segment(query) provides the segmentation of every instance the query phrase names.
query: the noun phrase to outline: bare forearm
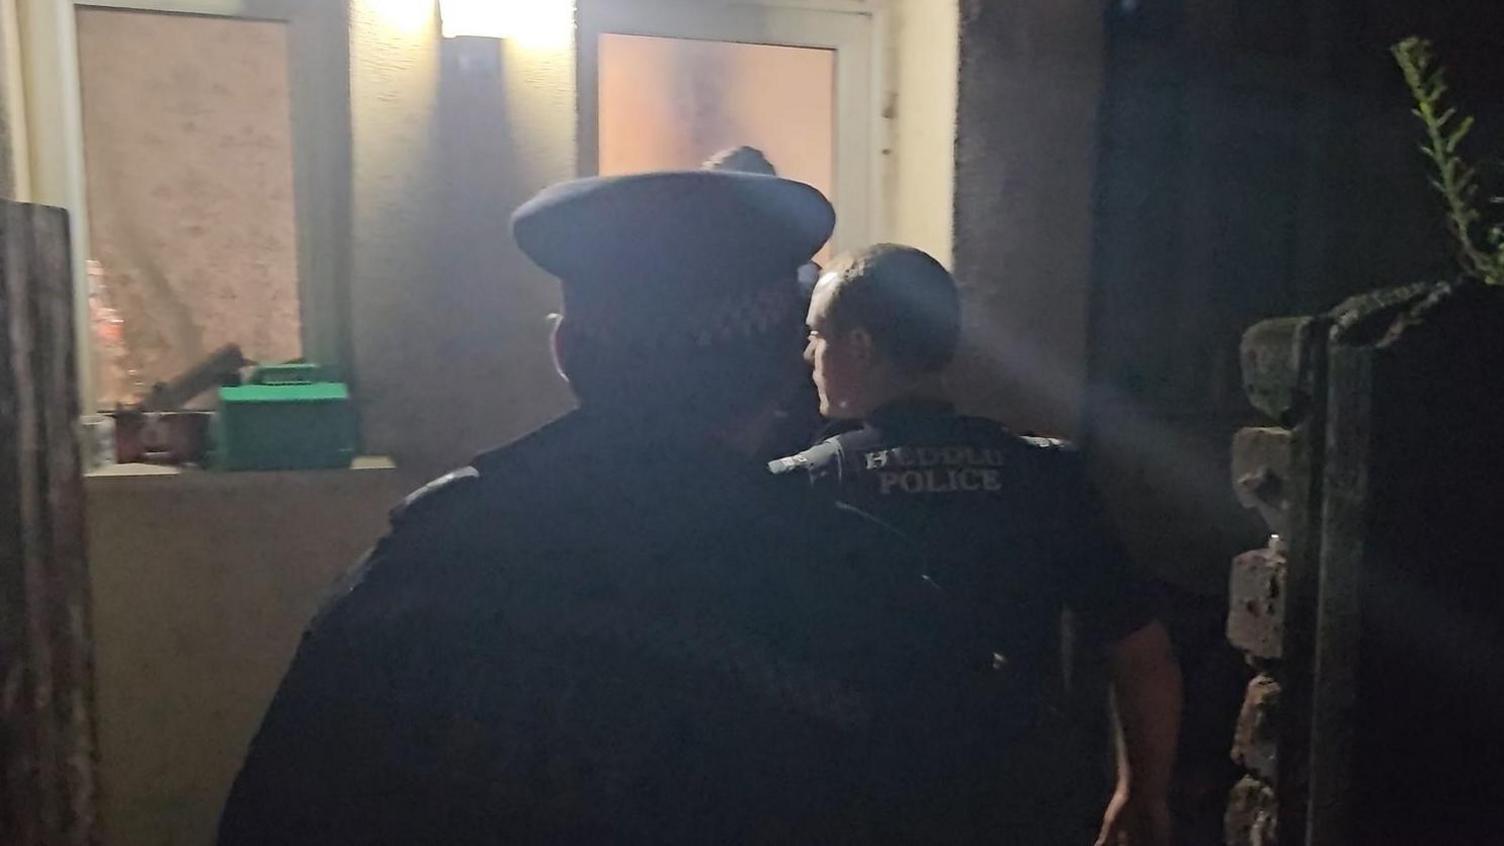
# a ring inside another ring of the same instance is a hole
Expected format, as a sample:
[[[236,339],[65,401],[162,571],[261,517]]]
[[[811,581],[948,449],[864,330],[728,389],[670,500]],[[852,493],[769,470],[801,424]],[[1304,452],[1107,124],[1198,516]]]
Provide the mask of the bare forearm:
[[[1156,800],[1167,798],[1176,755],[1183,690],[1181,675],[1173,654],[1167,632],[1158,622],[1144,627],[1113,646],[1110,655],[1115,707],[1119,731],[1119,789]]]

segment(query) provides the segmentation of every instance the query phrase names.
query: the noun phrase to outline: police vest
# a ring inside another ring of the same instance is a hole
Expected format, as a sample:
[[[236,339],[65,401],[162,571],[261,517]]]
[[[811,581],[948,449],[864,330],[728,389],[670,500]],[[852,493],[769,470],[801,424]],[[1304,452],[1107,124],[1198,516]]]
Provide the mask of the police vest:
[[[966,606],[994,641],[996,654],[1013,668],[1018,689],[1036,694],[1047,679],[1058,678],[1060,663],[1060,614],[1065,607],[1073,611],[1086,637],[1110,643],[1147,623],[1154,615],[1153,591],[1134,575],[1125,553],[1108,530],[1087,481],[1080,453],[1063,440],[1016,435],[995,421],[959,415],[944,403],[907,403],[880,409],[859,426],[769,465],[774,475],[806,476],[815,487],[912,537],[932,562],[932,578],[949,593],[967,598]]]

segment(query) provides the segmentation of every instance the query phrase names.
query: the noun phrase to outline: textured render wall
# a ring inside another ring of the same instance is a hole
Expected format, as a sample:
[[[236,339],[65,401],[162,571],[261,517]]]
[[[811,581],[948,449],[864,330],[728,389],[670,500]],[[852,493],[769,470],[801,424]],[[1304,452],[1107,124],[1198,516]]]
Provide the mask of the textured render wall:
[[[353,247],[350,291],[353,347],[367,450],[393,454],[413,479],[438,472],[483,448],[512,438],[567,409],[570,398],[550,365],[546,315],[557,308],[556,284],[531,266],[510,241],[508,217],[513,209],[544,184],[575,175],[573,51],[506,41],[498,61],[496,42],[469,43],[439,38],[437,17],[395,0],[355,0],[351,12],[351,105],[353,136]]]
[[[888,153],[887,239],[924,248],[949,268],[954,260],[954,216],[959,30],[959,0],[903,0],[892,7],[894,22],[889,53],[894,89],[891,100],[890,146]]]
[[[20,36],[16,5],[16,0],[0,0],[0,198],[24,201],[30,201],[30,177],[26,163],[28,152],[25,117],[24,84],[21,73]]]
[[[499,71],[493,75],[464,70],[462,43],[446,42],[443,131],[450,218],[445,223],[446,272],[451,273],[451,294],[465,319],[460,328],[460,347],[444,358],[472,356],[466,383],[453,395],[463,427],[454,430],[455,441],[465,454],[518,437],[573,407],[572,395],[554,369],[550,349],[548,314],[561,309],[558,282],[532,264],[510,239],[509,218],[514,209],[549,184],[577,176],[575,64],[571,4],[555,3],[567,16],[553,36],[539,41],[512,38],[502,43]]]
[[[1083,0],[1023,0],[1007,3],[967,0],[961,2],[958,125],[955,183],[955,271],[966,291],[967,353],[954,379],[970,408],[1000,418],[1017,428],[1071,436],[1077,432],[1085,384],[1093,164],[1095,156],[1095,119],[1101,85],[1103,37],[1100,4]]]
[[[405,462],[409,444],[432,422],[424,399],[442,386],[433,384],[431,347],[445,325],[444,318],[429,305],[444,281],[438,268],[440,216],[443,208],[436,126],[439,88],[438,22],[432,9],[390,0],[358,0],[350,5],[350,63],[352,202],[350,305],[351,341],[366,450],[392,454]]]
[[[219,811],[263,713],[295,649],[302,630],[333,582],[380,535],[386,509],[402,492],[392,472],[376,469],[338,473],[198,474],[191,477],[88,478],[86,492],[101,787],[100,812],[107,846],[143,844],[206,844],[212,842]]]

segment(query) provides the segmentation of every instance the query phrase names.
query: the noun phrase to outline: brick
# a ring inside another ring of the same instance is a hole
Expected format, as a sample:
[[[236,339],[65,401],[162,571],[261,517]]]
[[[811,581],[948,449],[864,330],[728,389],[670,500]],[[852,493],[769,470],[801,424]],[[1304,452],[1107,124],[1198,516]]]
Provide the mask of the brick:
[[[1289,534],[1289,493],[1291,489],[1292,431],[1282,428],[1245,428],[1236,433],[1233,440],[1231,469],[1235,494],[1240,504],[1247,508],[1257,510],[1273,533],[1284,536]]]
[[[1229,590],[1229,609],[1226,632],[1228,640],[1236,647],[1256,658],[1277,659],[1283,656],[1286,563],[1284,553],[1274,544],[1269,548],[1247,552],[1235,558],[1231,570]]]
[[[1265,320],[1255,324],[1244,333],[1240,349],[1244,391],[1252,405],[1273,419],[1286,424],[1303,416],[1309,392],[1305,385],[1306,375],[1302,373],[1306,349],[1316,332],[1325,325],[1320,319],[1308,317],[1283,317]]]
[[[1249,776],[1239,781],[1231,791],[1224,821],[1224,834],[1228,846],[1277,846],[1277,803],[1273,788],[1253,777]]]
[[[1281,690],[1277,681],[1267,674],[1260,674],[1249,682],[1235,731],[1232,753],[1233,760],[1271,785],[1276,782],[1276,729]]]

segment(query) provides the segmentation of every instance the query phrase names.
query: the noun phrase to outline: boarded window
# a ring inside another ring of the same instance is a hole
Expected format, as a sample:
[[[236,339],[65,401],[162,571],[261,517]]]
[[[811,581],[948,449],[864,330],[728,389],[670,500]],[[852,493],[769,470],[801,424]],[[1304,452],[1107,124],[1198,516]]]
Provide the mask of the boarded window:
[[[225,343],[238,343],[252,360],[277,361],[300,356],[301,336],[286,24],[277,22],[79,7],[77,19],[89,225],[90,278],[97,394],[103,408],[129,401],[156,382],[170,378]]]

